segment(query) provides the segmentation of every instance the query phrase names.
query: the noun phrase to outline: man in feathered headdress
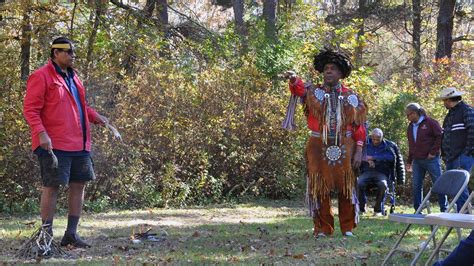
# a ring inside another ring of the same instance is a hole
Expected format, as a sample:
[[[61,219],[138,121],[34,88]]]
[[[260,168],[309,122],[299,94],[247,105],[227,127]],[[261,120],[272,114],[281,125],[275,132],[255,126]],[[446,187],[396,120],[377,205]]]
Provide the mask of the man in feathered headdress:
[[[294,129],[293,115],[298,96],[303,99],[308,128],[312,131],[307,143],[305,154],[307,169],[307,186],[306,199],[314,224],[314,237],[322,237],[334,234],[334,217],[331,210],[330,197],[331,190],[338,193],[340,227],[344,236],[353,236],[352,230],[356,227],[358,216],[358,204],[355,190],[356,176],[353,170],[359,167],[362,159],[362,148],[366,139],[366,132],[365,127],[367,107],[359,97],[350,89],[341,84],[340,80],[349,76],[353,67],[346,55],[328,50],[315,55],[313,64],[316,70],[323,74],[324,81],[323,85],[314,85],[310,83],[305,83],[291,71],[284,74],[290,80],[289,87],[292,95],[288,109],[287,117],[283,123],[283,127],[290,130]]]

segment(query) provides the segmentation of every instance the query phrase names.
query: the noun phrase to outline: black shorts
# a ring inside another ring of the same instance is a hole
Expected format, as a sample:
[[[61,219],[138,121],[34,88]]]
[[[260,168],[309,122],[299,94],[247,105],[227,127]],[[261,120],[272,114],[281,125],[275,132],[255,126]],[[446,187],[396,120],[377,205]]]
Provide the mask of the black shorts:
[[[38,156],[40,167],[43,186],[50,187],[65,185],[74,182],[84,182],[96,179],[95,178],[92,161],[90,155],[82,156],[65,156],[57,155],[58,163],[58,167],[53,169],[53,158],[48,154]]]

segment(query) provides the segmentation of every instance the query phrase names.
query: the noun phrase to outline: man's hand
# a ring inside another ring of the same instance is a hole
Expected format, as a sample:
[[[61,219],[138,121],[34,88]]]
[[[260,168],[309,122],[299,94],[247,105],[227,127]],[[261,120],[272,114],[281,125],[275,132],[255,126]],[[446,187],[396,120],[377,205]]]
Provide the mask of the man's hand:
[[[40,132],[39,135],[40,147],[44,149],[44,150],[51,151],[52,149],[52,143],[50,138],[46,132],[44,131],[42,132]]]
[[[434,159],[436,156],[437,155],[428,154],[427,159],[430,160]]]
[[[360,167],[362,159],[362,147],[360,146],[356,146],[356,149],[354,154],[353,157],[352,163],[354,168],[356,168]]]
[[[368,160],[369,168],[375,168],[375,162],[372,160]]]
[[[100,125],[104,126],[109,123],[109,122],[108,118],[99,114],[97,118],[96,119],[96,123],[97,121]]]
[[[412,164],[408,164],[407,162],[406,167],[406,171],[408,172],[412,172]]]

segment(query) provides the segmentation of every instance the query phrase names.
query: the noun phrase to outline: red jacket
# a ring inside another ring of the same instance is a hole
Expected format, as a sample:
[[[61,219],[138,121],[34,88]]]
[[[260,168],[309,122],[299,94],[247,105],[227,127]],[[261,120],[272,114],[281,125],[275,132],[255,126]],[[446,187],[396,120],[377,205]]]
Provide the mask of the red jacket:
[[[428,154],[436,155],[440,154],[441,141],[442,137],[442,129],[437,121],[425,115],[425,117],[418,127],[417,134],[417,141],[415,142],[413,135],[413,122],[410,123],[407,129],[407,135],[409,146],[409,154],[407,162],[408,164],[412,164],[413,160],[415,159],[419,160],[427,158]]]
[[[51,60],[47,64],[35,71],[28,79],[23,111],[25,117],[31,129],[32,145],[33,151],[40,145],[39,140],[39,133],[45,131],[51,139],[53,148],[58,150],[67,151],[80,151],[85,150],[90,151],[91,147],[90,129],[89,122],[97,123],[98,113],[87,105],[85,99],[85,90],[83,84],[75,74],[74,79],[80,98],[80,100],[84,113],[86,128],[86,140],[84,146],[82,127],[74,97],[70,91],[64,79],[56,70]]]
[[[348,131],[352,131],[353,135],[353,139],[360,145],[364,143],[366,139],[366,133],[365,129],[363,125],[351,126],[353,125],[348,125],[346,129]],[[306,92],[303,81],[300,79],[298,77],[294,83],[290,82],[289,87],[292,94],[302,97],[304,96]],[[307,117],[307,124],[309,129],[313,131],[320,132],[319,122],[317,117],[316,117],[310,112]],[[351,90],[344,86],[341,86],[341,92],[350,92]]]

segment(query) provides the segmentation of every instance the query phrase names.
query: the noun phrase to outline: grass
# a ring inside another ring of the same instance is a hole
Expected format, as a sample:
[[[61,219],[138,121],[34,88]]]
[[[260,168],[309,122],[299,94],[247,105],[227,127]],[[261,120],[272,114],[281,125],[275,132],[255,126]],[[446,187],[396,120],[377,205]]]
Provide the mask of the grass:
[[[199,264],[235,263],[242,264],[328,264],[379,265],[403,229],[403,225],[389,222],[386,217],[373,217],[370,213],[362,216],[359,225],[354,231],[356,237],[350,238],[342,237],[337,223],[335,235],[322,239],[314,240],[312,236],[312,220],[308,217],[302,203],[283,201],[262,201],[264,202],[230,205],[220,205],[180,209],[155,209],[132,211],[125,211],[83,215],[79,229],[80,235],[94,246],[89,249],[77,249],[69,251],[77,256],[77,259],[64,260],[55,258],[41,261],[44,263],[61,265],[65,264],[86,265],[121,264],[152,264],[163,263],[182,264],[186,263]],[[39,224],[36,217],[0,217],[0,263],[24,263],[12,259],[14,253]],[[160,233],[164,231],[168,234],[167,240],[159,243],[143,242],[134,245],[129,239],[133,232],[138,232],[141,228],[152,228],[151,232]],[[415,251],[419,244],[429,233],[429,228],[415,226],[410,232],[406,248]],[[65,216],[58,216],[54,222],[54,238],[59,241],[66,224]],[[397,255],[391,262],[405,266],[411,259],[411,255]],[[412,213],[411,207],[403,206],[397,208],[398,212]]]

